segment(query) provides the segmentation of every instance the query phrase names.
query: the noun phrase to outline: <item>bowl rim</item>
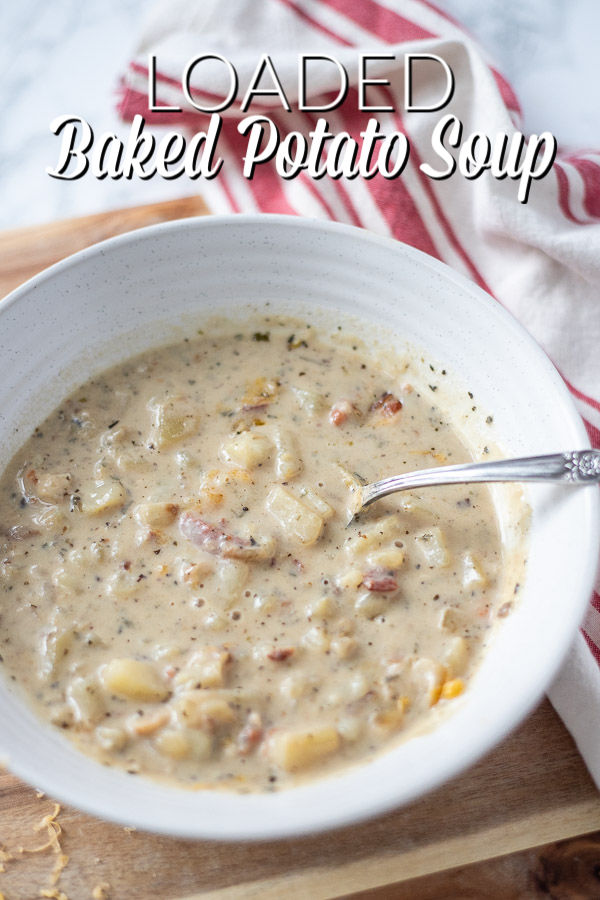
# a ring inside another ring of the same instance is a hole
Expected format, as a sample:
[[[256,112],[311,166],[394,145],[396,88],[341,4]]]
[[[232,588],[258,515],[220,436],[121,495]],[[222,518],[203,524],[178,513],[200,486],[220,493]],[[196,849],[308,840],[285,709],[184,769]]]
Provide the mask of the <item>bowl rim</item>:
[[[295,836],[326,830],[364,820],[415,800],[460,774],[495,746],[520,724],[537,703],[556,675],[575,636],[574,619],[581,620],[594,586],[598,567],[598,549],[600,545],[600,491],[587,491],[588,552],[586,569],[579,573],[580,597],[572,596],[573,612],[558,652],[546,661],[510,708],[510,713],[493,720],[485,732],[466,748],[461,759],[441,767],[426,788],[405,789],[400,800],[393,792],[386,798],[362,798],[360,808],[350,812],[332,807],[315,809],[311,821],[294,822],[292,815],[288,824],[250,829],[236,822],[228,829],[199,827],[194,823],[165,831],[158,821],[150,823],[143,815],[137,820],[135,810],[127,815],[114,813],[108,800],[101,803],[89,802],[67,789],[56,790],[47,772],[31,771],[17,759],[10,759],[9,767],[18,776],[43,788],[47,793],[90,813],[151,831],[189,838],[212,838],[222,840],[262,840]],[[437,274],[480,303],[485,303],[504,323],[507,328],[524,339],[530,353],[570,414],[570,424],[579,437],[581,449],[590,446],[588,435],[567,386],[548,356],[516,318],[497,300],[468,278],[437,259],[395,239],[375,234],[354,226],[328,221],[275,214],[232,214],[197,216],[154,224],[103,240],[66,257],[33,276],[0,301],[0,318],[23,296],[72,267],[115,248],[153,239],[157,235],[189,229],[271,226],[279,228],[321,231],[385,248],[395,253],[404,254],[416,264]],[[278,793],[292,798],[294,787]]]

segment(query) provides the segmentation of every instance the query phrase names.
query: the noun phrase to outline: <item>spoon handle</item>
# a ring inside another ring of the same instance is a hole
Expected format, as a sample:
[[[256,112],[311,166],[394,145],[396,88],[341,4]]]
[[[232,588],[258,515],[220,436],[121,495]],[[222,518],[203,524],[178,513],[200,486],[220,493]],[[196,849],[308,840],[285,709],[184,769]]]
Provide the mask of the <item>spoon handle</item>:
[[[361,492],[361,503],[363,507],[388,494],[407,489],[436,485],[459,484],[474,482],[496,482],[511,481],[554,482],[570,484],[581,484],[600,483],[600,450],[583,450],[540,456],[439,467],[393,476],[364,486]]]

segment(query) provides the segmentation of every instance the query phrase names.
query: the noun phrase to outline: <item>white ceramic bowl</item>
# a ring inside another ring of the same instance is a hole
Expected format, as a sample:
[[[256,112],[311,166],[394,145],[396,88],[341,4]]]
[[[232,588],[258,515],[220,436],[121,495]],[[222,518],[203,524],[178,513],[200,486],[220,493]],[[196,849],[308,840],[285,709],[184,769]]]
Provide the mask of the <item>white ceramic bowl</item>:
[[[232,312],[243,301],[260,304],[270,300],[273,309],[297,314],[306,305],[343,310],[367,320],[387,322],[391,333],[414,342],[458,375],[484,409],[493,412],[496,431],[507,454],[521,455],[588,446],[585,431],[561,379],[539,348],[501,306],[452,270],[409,247],[348,227],[280,216],[187,219],[124,235],[77,254],[31,280],[0,305],[0,459],[7,460],[41,420],[72,390],[93,374],[139,351],[177,339],[206,310]],[[598,549],[599,491],[538,486],[527,494],[534,513],[527,575],[517,608],[504,623],[458,710],[434,731],[412,739],[363,766],[281,793],[252,795],[171,789],[100,766],[77,752],[58,732],[39,722],[8,685],[0,682],[0,750],[16,774],[57,798],[105,818],[146,829],[189,837],[252,839],[291,835],[344,824],[414,799],[464,769],[504,737],[536,703],[555,674],[582,616],[593,583]]]

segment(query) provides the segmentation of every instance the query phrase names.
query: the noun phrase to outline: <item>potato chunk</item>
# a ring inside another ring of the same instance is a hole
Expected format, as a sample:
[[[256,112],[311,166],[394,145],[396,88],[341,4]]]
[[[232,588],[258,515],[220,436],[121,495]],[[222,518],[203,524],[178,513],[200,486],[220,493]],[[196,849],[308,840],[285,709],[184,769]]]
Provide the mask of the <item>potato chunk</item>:
[[[272,444],[267,436],[250,431],[245,431],[225,442],[221,448],[220,455],[226,461],[247,470],[253,469],[266,461],[272,450]]]
[[[239,600],[242,591],[248,579],[250,570],[249,565],[242,560],[234,559],[224,559],[218,561],[217,570],[218,585],[217,589],[223,600],[226,606]]]
[[[416,535],[415,540],[427,564],[431,567],[446,567],[450,565],[451,559],[444,537],[440,529],[434,526]]]
[[[163,755],[176,760],[192,758],[198,761],[203,761],[209,759],[213,751],[212,737],[205,732],[174,729],[164,729],[156,738],[154,743],[158,751]]]
[[[226,668],[231,659],[231,655],[227,650],[212,646],[207,646],[195,653],[182,670],[175,675],[174,682],[178,687],[182,686],[188,689],[197,688],[208,688],[223,687]]]
[[[267,499],[267,507],[270,512],[283,528],[287,536],[306,545],[313,544],[319,538],[323,528],[324,522],[321,516],[298,499],[290,492],[278,484],[271,489]]]
[[[172,729],[164,729],[158,736],[155,741],[155,745],[157,749],[162,755],[170,757],[171,759],[180,760],[184,759],[190,755],[190,743],[186,734],[180,730]]]
[[[425,696],[429,706],[435,705],[439,699],[444,678],[444,668],[438,663],[428,658],[422,657],[412,662],[411,671],[411,677],[413,682],[417,687],[420,693]]]
[[[467,588],[485,588],[489,582],[479,559],[468,551],[463,558],[463,586]]]
[[[354,605],[356,612],[362,617],[368,619],[372,619],[381,614],[388,608],[388,601],[378,593],[374,593],[368,591],[360,593],[357,598]]]
[[[213,560],[208,559],[200,561],[192,562],[183,559],[180,564],[180,576],[185,583],[194,589],[199,587],[203,582],[205,578],[211,575],[214,571],[214,564]]]
[[[310,767],[338,750],[341,742],[339,734],[333,726],[320,726],[311,730],[301,731],[278,731],[273,733],[267,741],[266,750],[268,756],[271,761],[285,770],[290,772]]]
[[[134,513],[137,520],[141,525],[145,525],[151,528],[165,528],[174,522],[177,516],[179,509],[178,505],[173,503],[165,503],[150,502],[138,504],[135,509]]]
[[[321,496],[311,489],[311,488],[302,490],[301,495],[303,502],[320,515],[324,521],[328,521],[334,514],[334,510]]]
[[[356,655],[359,649],[359,644],[354,638],[347,636],[341,636],[331,641],[330,649],[339,659],[346,660]]]
[[[277,452],[275,462],[275,472],[277,480],[287,482],[299,474],[303,468],[303,463],[297,451],[295,439],[291,433],[286,431],[283,434],[278,428],[274,435],[274,439]]]
[[[326,620],[334,617],[337,611],[336,603],[331,596],[325,595],[316,598],[306,605],[306,614],[309,619],[321,619]]]
[[[176,713],[181,722],[188,728],[206,730],[210,732],[234,722],[235,718],[234,712],[227,700],[216,691],[207,691],[198,689],[186,691],[175,702]]]
[[[404,559],[404,549],[393,546],[392,547],[374,552],[368,555],[367,562],[371,567],[382,567],[386,569],[393,570],[399,569],[403,565]]]
[[[250,411],[260,409],[265,407],[272,403],[277,397],[279,389],[279,385],[277,381],[268,379],[264,377],[260,377],[247,384],[242,401],[241,409],[245,411]]]
[[[408,698],[402,696],[391,706],[377,712],[373,714],[370,720],[374,729],[382,735],[387,735],[401,728],[404,722],[404,715],[409,703]]]
[[[438,629],[453,633],[465,628],[466,624],[465,615],[459,609],[451,607],[445,607],[440,612],[438,623]]]
[[[159,448],[167,447],[181,440],[189,435],[197,432],[199,424],[199,418],[195,413],[190,401],[184,397],[170,397],[160,401],[155,399],[150,401],[149,407],[153,415],[153,421],[150,433],[150,443]]]
[[[103,513],[107,510],[121,506],[125,502],[127,494],[120,481],[110,478],[97,480],[94,488],[87,493],[82,499],[82,511],[88,515],[95,515]]]
[[[305,410],[310,416],[314,416],[322,411],[325,407],[326,403],[323,395],[313,391],[293,387],[292,390],[297,402],[301,409]]]
[[[360,569],[353,568],[336,577],[336,583],[339,588],[344,589],[357,589],[362,584],[363,574]]]
[[[98,743],[101,748],[112,752],[118,752],[124,748],[128,741],[129,737],[125,729],[117,726],[107,726],[99,725],[95,730],[95,736]]]
[[[94,677],[76,677],[69,685],[67,691],[68,702],[74,712],[75,720],[85,728],[89,728],[102,720],[105,712],[104,699],[99,690],[99,685]]]
[[[75,639],[76,627],[67,627],[53,626],[42,637],[40,657],[40,676],[45,679],[53,677],[61,663],[69,653]]]
[[[446,668],[446,673],[449,678],[454,678],[464,672],[467,666],[468,660],[468,646],[466,640],[460,636],[455,636],[449,639],[447,648],[443,658],[443,663]]]
[[[166,699],[169,694],[169,690],[152,664],[147,662],[128,658],[115,658],[104,666],[100,674],[102,682],[106,690],[117,697],[145,702],[156,702]]]

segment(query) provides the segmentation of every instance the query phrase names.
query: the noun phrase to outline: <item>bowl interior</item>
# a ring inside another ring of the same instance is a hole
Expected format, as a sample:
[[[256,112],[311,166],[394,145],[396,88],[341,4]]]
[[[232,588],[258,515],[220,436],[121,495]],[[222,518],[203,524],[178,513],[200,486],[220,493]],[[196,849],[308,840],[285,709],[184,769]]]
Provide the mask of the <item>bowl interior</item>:
[[[561,379],[541,351],[502,308],[465,279],[417,251],[351,228],[283,217],[262,216],[186,220],[136,232],[91,248],[39,275],[0,305],[0,354],[4,372],[0,385],[0,458],[8,460],[34,428],[72,390],[94,374],[140,351],[185,337],[208,312],[237,315],[247,305],[284,313],[331,321],[337,310],[385,327],[389,343],[414,344],[444,365],[494,418],[493,434],[508,455],[526,455],[587,446],[585,431]],[[80,755],[57,733],[41,725],[8,685],[0,681],[0,702],[4,722],[0,748],[14,772],[58,798],[108,818],[146,829],[191,837],[248,838],[283,836],[341,824],[410,800],[457,773],[501,739],[537,701],[557,670],[582,616],[593,581],[598,545],[598,491],[540,486],[526,492],[532,515],[527,576],[517,609],[500,630],[460,707],[435,730],[400,745],[367,765],[275,795],[245,795],[172,789],[101,767]]]

